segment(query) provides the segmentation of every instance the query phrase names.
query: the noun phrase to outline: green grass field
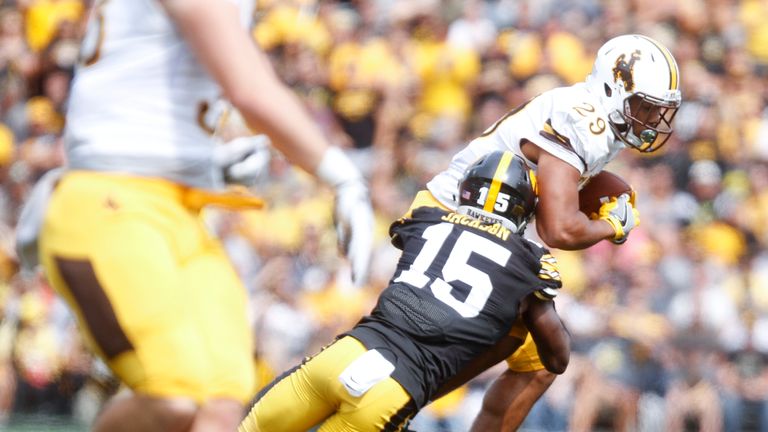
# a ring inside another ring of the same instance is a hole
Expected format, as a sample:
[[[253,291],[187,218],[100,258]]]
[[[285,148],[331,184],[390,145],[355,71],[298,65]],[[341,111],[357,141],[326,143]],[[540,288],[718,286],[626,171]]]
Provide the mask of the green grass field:
[[[85,432],[88,430],[86,426],[79,424],[71,419],[59,417],[39,416],[14,416],[9,423],[4,424],[0,424],[0,431],[5,432]]]

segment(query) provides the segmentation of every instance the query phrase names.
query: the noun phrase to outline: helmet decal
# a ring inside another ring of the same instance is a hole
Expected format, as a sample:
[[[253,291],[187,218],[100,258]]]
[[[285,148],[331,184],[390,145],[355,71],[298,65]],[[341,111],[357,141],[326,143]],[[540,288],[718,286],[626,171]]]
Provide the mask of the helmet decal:
[[[625,61],[626,55],[622,54],[616,59],[615,66],[612,70],[613,72],[614,82],[622,81],[624,89],[628,92],[632,92],[635,86],[633,75],[634,63],[641,58],[641,51],[638,49],[631,54],[629,61]]]
[[[513,155],[511,152],[504,152],[502,155],[493,177],[491,185],[488,192],[488,195],[483,207],[483,211],[493,212],[495,203],[497,202],[498,194],[501,188],[503,177],[510,165]]]

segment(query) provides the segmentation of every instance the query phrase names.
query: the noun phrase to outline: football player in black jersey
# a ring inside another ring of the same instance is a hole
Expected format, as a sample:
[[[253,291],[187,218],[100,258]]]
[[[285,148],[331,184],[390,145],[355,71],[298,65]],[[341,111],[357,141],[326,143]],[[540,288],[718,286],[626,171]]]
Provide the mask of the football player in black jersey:
[[[282,375],[260,393],[253,408],[240,427],[241,432],[270,431],[305,431],[320,423],[319,431],[398,431],[439,392],[458,386],[485,368],[505,358],[521,345],[526,335],[515,323],[520,318],[535,340],[543,365],[553,373],[562,373],[567,365],[570,353],[570,337],[555,311],[553,299],[561,285],[555,261],[546,249],[521,235],[534,212],[537,200],[535,175],[522,159],[507,151],[496,151],[485,156],[470,166],[459,185],[460,205],[455,213],[416,200],[408,213],[389,228],[392,241],[402,252],[395,274],[372,312],[319,353]]]

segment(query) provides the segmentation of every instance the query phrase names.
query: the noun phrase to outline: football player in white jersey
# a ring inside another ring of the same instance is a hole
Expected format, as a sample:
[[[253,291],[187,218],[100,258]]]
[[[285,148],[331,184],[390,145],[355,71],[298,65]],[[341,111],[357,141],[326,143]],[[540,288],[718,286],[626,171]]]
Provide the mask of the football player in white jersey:
[[[592,72],[584,82],[547,91],[508,113],[454,156],[448,168],[433,178],[426,186],[438,205],[450,209],[456,209],[455,185],[468,165],[481,156],[495,150],[509,150],[522,157],[536,169],[539,186],[539,203],[536,213],[536,227],[540,238],[550,247],[570,250],[586,248],[605,239],[621,245],[640,220],[634,205],[634,197],[624,195],[603,205],[596,219],[591,219],[579,211],[578,190],[588,178],[598,173],[623,149],[629,147],[642,152],[653,152],[663,146],[672,133],[671,122],[681,103],[678,66],[669,50],[654,40],[642,35],[622,35],[608,41],[598,51]],[[475,431],[498,431],[504,419],[504,430],[516,430],[533,404],[555,379],[539,362],[535,347],[529,337],[524,346],[508,359],[509,369],[493,383],[485,398],[483,408],[473,427]]]
[[[50,199],[42,225],[39,256],[50,282],[72,307],[90,345],[132,391],[111,400],[94,423],[95,431],[234,431],[243,416],[243,404],[254,395],[251,331],[246,315],[246,294],[219,242],[208,234],[200,219],[200,208],[210,204],[241,208],[259,207],[259,198],[225,189],[220,161],[232,161],[233,157],[220,157],[219,152],[238,151],[216,144],[209,119],[214,100],[221,96],[230,101],[253,129],[268,135],[273,143],[289,160],[336,189],[335,215],[341,245],[349,260],[355,282],[362,283],[367,273],[373,221],[366,185],[359,171],[337,147],[331,147],[295,96],[275,74],[265,55],[256,47],[248,31],[254,7],[253,0],[97,0],[82,49],[82,62],[75,73],[67,121],[66,140],[68,164]]]

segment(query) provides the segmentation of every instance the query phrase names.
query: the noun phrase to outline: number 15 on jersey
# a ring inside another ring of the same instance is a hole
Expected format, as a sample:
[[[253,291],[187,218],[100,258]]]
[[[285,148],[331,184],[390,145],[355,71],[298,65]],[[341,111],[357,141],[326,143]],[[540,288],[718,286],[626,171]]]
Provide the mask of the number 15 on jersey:
[[[468,264],[471,254],[476,253],[503,267],[506,266],[512,252],[501,245],[470,231],[462,231],[449,251],[448,259],[440,271],[441,276],[433,280],[426,274],[435,259],[453,230],[458,228],[448,222],[427,227],[422,234],[426,242],[410,267],[402,271],[394,282],[403,282],[420,289],[428,286],[435,297],[455,310],[463,317],[470,318],[477,316],[485,305],[493,289],[491,279],[487,273]],[[461,301],[452,294],[454,288],[450,282],[460,281],[471,287],[465,301]]]

